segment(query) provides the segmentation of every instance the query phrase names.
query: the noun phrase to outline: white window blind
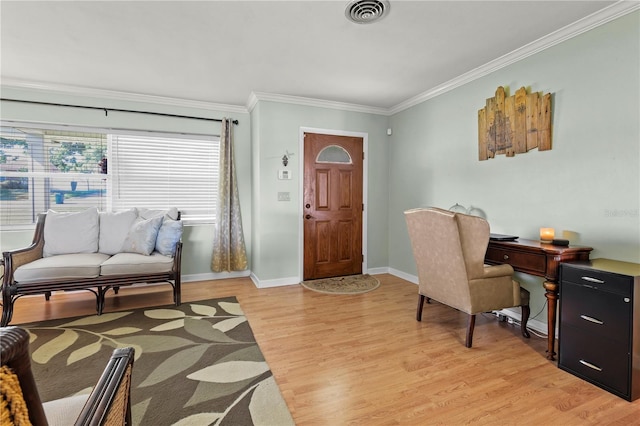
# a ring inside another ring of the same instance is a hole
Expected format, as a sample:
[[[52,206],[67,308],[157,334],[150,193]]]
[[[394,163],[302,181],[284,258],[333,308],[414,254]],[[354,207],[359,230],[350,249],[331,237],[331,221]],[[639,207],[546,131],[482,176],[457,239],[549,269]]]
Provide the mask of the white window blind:
[[[112,210],[118,210],[133,207],[141,207],[157,209],[176,207],[181,211],[182,219],[189,222],[213,223],[215,219],[217,196],[219,157],[219,139],[209,138],[183,138],[172,135],[154,135],[150,136],[130,135],[110,135],[110,152],[109,173],[111,177],[111,194]]]
[[[4,122],[0,129],[0,224],[4,227],[16,227],[33,225],[38,213],[51,209],[58,211],[79,211],[94,206],[102,210],[106,207],[106,176],[103,172],[102,163],[107,154],[107,138],[105,134],[88,131],[72,131],[43,128],[32,126],[6,125]]]
[[[95,206],[101,211],[114,211],[134,207],[143,207],[157,209],[178,208],[185,220],[191,223],[215,223],[219,160],[219,137],[209,136],[146,133],[136,134],[127,130],[127,134],[104,129],[86,129],[36,124],[2,122],[0,129],[0,226],[3,230],[33,227],[38,213],[51,209],[62,212],[83,210]]]

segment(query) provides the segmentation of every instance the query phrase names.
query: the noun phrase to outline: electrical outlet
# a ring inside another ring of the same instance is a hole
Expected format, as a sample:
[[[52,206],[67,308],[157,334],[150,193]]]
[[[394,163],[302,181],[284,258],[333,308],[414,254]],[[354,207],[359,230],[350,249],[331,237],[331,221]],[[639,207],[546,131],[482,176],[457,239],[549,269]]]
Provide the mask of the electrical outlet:
[[[278,192],[278,201],[290,201],[290,192]]]

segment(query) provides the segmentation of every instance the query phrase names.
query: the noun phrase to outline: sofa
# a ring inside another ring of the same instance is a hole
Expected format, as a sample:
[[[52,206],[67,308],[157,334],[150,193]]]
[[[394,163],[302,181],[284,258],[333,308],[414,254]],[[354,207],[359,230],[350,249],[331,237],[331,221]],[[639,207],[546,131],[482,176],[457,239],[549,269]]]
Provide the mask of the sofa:
[[[89,290],[95,294],[97,315],[102,313],[105,301],[105,293],[111,289],[117,294],[120,287],[137,284],[167,282],[172,286],[174,303],[178,306],[181,302],[180,277],[183,224],[177,209],[159,210],[137,208],[116,212],[99,212],[96,207],[77,212],[58,212],[51,210],[38,215],[32,244],[27,248],[3,252],[4,272],[2,283],[2,317],[0,325],[4,327],[11,322],[15,301],[25,295],[43,294],[48,301],[53,291]]]

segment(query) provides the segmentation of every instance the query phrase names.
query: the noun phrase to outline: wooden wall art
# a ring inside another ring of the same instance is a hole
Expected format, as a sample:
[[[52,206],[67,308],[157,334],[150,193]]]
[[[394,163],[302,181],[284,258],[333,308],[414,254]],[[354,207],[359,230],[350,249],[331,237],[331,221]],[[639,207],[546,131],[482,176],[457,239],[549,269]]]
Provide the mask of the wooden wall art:
[[[543,95],[541,91],[528,94],[523,86],[513,96],[505,97],[505,90],[501,85],[497,90],[494,98],[486,99],[486,106],[478,111],[478,132],[479,160],[486,160],[501,154],[511,157],[518,153],[524,153],[534,148],[540,151],[551,149],[551,93]]]

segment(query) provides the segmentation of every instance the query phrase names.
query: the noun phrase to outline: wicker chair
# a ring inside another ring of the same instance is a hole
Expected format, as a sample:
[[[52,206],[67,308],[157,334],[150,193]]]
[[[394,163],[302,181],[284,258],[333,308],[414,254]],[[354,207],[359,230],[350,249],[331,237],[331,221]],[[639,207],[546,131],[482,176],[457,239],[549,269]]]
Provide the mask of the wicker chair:
[[[522,310],[521,331],[524,337],[530,337],[526,327],[530,312],[529,303],[529,292],[512,279],[513,269],[510,265],[484,266],[484,258],[489,242],[489,224],[482,218],[435,208],[422,208],[406,211],[405,216],[418,272],[419,286],[419,299],[416,319],[421,322],[424,301],[432,299],[469,314],[465,346],[471,348],[476,314],[506,308],[520,306]]]
[[[90,395],[76,396],[43,403],[41,402],[32,371],[29,350],[29,336],[26,330],[18,327],[5,327],[0,329],[1,360],[3,373],[8,373],[9,379],[2,380],[2,402],[4,414],[10,413],[9,419],[1,419],[2,425],[21,424],[16,418],[26,414],[33,426],[45,426],[51,424],[99,425],[121,426],[131,424],[130,391],[134,352],[133,348],[123,348],[114,350],[112,355],[100,378]],[[16,387],[20,390],[23,398],[16,396]],[[20,385],[12,388],[10,382],[16,382]]]

